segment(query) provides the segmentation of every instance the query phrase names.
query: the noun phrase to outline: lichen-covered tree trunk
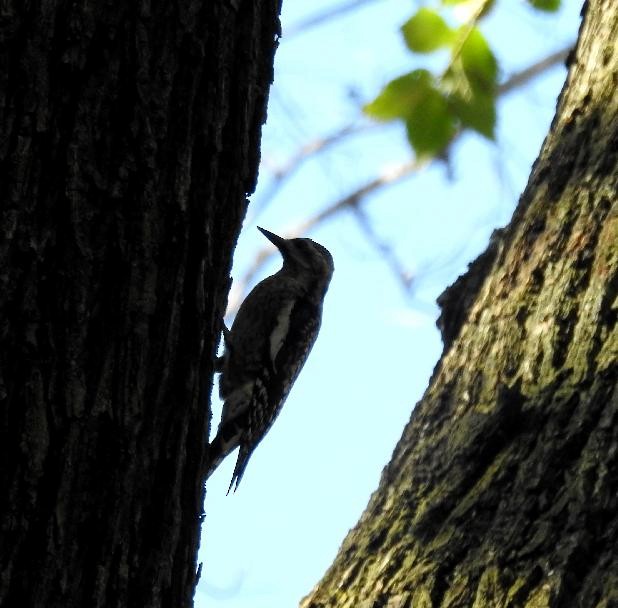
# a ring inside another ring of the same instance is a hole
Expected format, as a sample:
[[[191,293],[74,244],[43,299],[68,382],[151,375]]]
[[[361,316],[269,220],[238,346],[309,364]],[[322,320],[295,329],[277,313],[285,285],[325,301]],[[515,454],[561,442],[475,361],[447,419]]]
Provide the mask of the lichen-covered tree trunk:
[[[212,369],[228,289],[231,254],[257,173],[260,129],[263,122],[278,31],[279,0],[200,0],[79,2],[7,0],[0,10],[0,513],[0,604],[3,608],[184,607],[192,604],[203,494],[201,471],[206,449]]]
[[[442,296],[442,326],[446,347],[423,400],[418,404],[362,518],[348,536],[325,577],[301,604],[303,608],[589,607],[606,608],[618,606],[618,206],[618,6],[614,0],[591,0],[584,9],[584,22],[553,125],[510,225],[496,234],[488,251]]]

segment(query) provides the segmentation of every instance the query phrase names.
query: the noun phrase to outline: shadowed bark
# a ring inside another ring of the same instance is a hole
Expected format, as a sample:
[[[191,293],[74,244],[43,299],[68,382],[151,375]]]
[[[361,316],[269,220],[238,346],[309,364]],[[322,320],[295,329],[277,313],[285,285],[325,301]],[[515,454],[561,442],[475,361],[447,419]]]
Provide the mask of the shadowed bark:
[[[304,608],[551,607],[609,607],[618,605],[618,332],[616,327],[618,286],[618,50],[618,8],[613,0],[591,0],[585,8],[585,20],[552,126],[509,227],[496,232],[488,250],[441,298],[445,350],[425,395],[416,408],[363,516],[346,538],[332,567],[300,606]]]
[[[0,542],[0,606],[7,607],[190,607],[197,577],[196,562],[204,490],[201,477],[209,423],[212,367],[228,290],[231,255],[257,174],[260,130],[264,119],[278,29],[279,0],[136,2],[7,1],[0,10]]]

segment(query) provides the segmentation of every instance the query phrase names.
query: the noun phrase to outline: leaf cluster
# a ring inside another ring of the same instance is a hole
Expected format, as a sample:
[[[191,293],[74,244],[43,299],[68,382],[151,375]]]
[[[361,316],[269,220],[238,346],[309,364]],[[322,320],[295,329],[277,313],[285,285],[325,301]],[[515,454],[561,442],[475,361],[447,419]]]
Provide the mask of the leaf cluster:
[[[401,120],[405,123],[408,139],[418,157],[432,157],[444,150],[458,130],[471,129],[490,139],[494,139],[496,119],[496,97],[499,71],[496,57],[478,26],[478,22],[493,8],[496,0],[442,0],[442,12],[456,9],[455,5],[470,5],[471,17],[461,25],[451,26],[439,11],[424,7],[419,9],[400,29],[407,48],[413,53],[425,54],[448,50],[448,66],[438,75],[426,69],[416,69],[389,82],[374,100],[364,107],[364,112],[374,119],[382,121]],[[554,11],[559,8],[560,0],[527,0],[530,5],[539,10]]]

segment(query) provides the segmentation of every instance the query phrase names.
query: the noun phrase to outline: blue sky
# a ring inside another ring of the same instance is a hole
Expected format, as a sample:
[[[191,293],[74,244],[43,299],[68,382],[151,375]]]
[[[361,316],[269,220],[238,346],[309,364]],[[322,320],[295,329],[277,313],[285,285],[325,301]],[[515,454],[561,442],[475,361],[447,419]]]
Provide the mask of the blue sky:
[[[368,197],[362,205],[374,231],[413,275],[412,291],[406,292],[351,213],[341,214],[307,234],[330,249],[337,267],[326,301],[321,334],[275,425],[253,455],[236,494],[225,496],[237,455],[230,456],[208,481],[200,559],[205,565],[195,599],[196,608],[291,608],[312,589],[331,562],[348,530],[357,524],[416,402],[420,399],[443,347],[436,327],[436,298],[484,248],[492,230],[508,221],[551,121],[567,70],[560,66],[500,101],[496,143],[491,143],[473,134],[463,136],[453,149],[449,169],[442,162]],[[346,15],[286,38],[286,29],[337,3],[283,1],[283,35],[276,59],[276,72],[263,139],[261,176],[236,250],[233,276],[237,282],[266,243],[256,224],[281,234],[389,168],[409,160],[411,153],[399,124],[368,130],[311,159],[268,200],[273,172],[303,145],[326,136],[357,118],[360,104],[370,100],[388,80],[425,63],[407,53],[397,30],[419,3],[389,0],[371,2]],[[482,28],[498,57],[503,78],[576,39],[581,3],[567,0],[558,15],[541,15],[518,0],[501,0]],[[259,279],[277,270],[281,262],[272,259],[263,267]],[[216,431],[220,406],[215,396],[213,426]]]

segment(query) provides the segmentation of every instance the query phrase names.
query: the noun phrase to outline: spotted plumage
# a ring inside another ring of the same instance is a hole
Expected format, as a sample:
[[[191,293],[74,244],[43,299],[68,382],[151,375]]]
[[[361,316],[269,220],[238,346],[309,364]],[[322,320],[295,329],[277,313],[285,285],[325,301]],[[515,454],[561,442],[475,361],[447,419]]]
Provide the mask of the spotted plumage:
[[[260,227],[261,232],[279,249],[283,258],[283,267],[276,274],[265,279],[256,286],[242,303],[231,329],[224,331],[225,352],[218,363],[221,374],[219,385],[221,398],[224,402],[222,417],[217,434],[210,445],[208,475],[212,473],[224,458],[236,448],[240,447],[236,465],[229,488],[238,486],[251,455],[272,425],[283,405],[315,342],[320,327],[323,300],[331,279],[334,267],[332,257],[326,248],[308,238],[284,239]]]

